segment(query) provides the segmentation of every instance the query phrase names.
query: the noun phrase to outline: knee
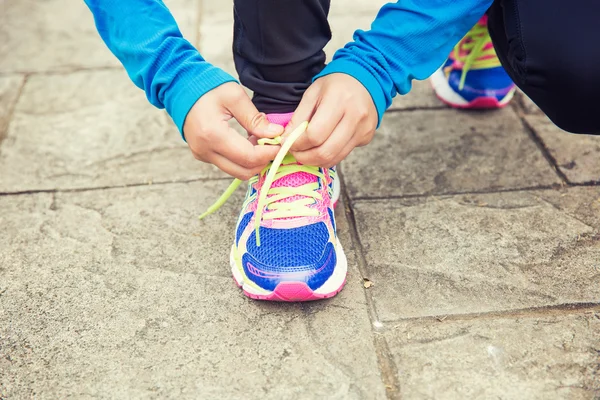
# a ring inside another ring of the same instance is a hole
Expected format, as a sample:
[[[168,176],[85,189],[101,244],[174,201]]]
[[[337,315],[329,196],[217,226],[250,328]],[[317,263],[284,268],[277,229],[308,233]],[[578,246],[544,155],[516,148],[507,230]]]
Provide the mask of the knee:
[[[600,134],[600,114],[599,109],[600,71],[599,64],[592,62],[588,59],[583,60],[581,54],[573,55],[571,50],[558,51],[537,60],[538,67],[533,69],[530,65],[527,84],[529,90],[524,90],[538,105],[547,116],[560,128],[571,133],[590,134]]]

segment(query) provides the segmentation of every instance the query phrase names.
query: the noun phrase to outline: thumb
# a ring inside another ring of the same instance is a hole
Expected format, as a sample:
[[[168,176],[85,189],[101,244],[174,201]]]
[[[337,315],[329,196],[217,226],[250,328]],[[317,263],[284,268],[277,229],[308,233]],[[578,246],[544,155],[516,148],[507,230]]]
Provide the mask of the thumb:
[[[228,105],[228,110],[232,115],[249,134],[261,138],[272,138],[281,135],[285,129],[280,125],[269,122],[265,114],[258,111],[248,96],[244,92],[244,96],[239,96]]]
[[[318,99],[311,96],[306,92],[301,101],[285,129],[283,136],[284,141],[298,126],[304,122],[311,120],[314,114]],[[306,135],[301,135],[291,148],[293,150],[297,150],[304,147],[308,148],[313,147],[306,144]]]

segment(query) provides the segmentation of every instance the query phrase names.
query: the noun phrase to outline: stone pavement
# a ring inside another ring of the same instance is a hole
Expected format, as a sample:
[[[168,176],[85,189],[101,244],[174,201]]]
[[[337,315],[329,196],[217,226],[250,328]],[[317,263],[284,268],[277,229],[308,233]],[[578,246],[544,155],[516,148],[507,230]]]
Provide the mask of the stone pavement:
[[[81,0],[0,0],[0,399],[41,398],[364,399],[454,399],[477,398],[522,399],[600,399],[600,186],[600,138],[568,135],[555,128],[523,95],[506,110],[491,112],[461,112],[445,108],[432,95],[426,82],[418,82],[410,96],[397,98],[371,145],[354,152],[341,166],[345,196],[337,212],[339,232],[349,258],[348,287],[335,299],[307,304],[270,304],[248,300],[235,288],[228,270],[228,250],[242,196],[241,190],[216,216],[199,223],[196,218],[226,187],[230,179],[212,167],[195,162],[165,113],[152,108],[99,40],[91,16]],[[231,0],[166,0],[187,36],[208,59],[231,72]],[[368,26],[382,0],[333,1],[330,21],[334,34],[329,53],[350,39],[353,29]]]

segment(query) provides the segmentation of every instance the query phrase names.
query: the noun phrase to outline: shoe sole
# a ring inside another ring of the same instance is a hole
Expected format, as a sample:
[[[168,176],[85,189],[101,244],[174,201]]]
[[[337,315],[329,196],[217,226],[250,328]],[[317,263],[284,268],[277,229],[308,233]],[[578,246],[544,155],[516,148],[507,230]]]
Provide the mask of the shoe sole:
[[[301,302],[319,300],[333,297],[342,290],[346,282],[347,268],[347,260],[345,254],[341,245],[338,240],[336,250],[337,262],[333,273],[325,283],[317,289],[313,290],[303,281],[291,281],[279,283],[273,291],[266,290],[252,285],[242,269],[238,267],[235,258],[235,246],[232,246],[230,257],[230,261],[233,278],[237,286],[241,288],[244,294],[248,297],[258,300],[289,302]]]
[[[512,99],[516,91],[514,87],[503,99],[499,100],[495,97],[490,97],[484,96],[476,98],[469,102],[453,90],[449,84],[442,69],[440,68],[431,76],[430,81],[436,97],[446,104],[454,108],[465,109],[499,109],[505,107]]]

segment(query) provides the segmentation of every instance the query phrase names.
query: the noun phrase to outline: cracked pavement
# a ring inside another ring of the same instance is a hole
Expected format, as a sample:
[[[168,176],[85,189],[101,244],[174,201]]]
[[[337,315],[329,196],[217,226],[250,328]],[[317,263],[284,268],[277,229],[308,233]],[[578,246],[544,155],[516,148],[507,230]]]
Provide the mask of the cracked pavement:
[[[348,286],[334,299],[304,304],[276,304],[253,301],[242,296],[229,275],[228,253],[243,195],[241,190],[214,216],[200,223],[197,218],[229,184],[229,178],[213,167],[195,161],[166,114],[151,107],[99,39],[90,14],[81,0],[5,0],[0,8],[0,312],[0,399],[42,398],[409,399],[519,398],[524,399],[600,399],[600,137],[568,135],[552,125],[523,94],[506,109],[492,112],[465,112],[448,109],[432,95],[428,82],[417,82],[411,95],[396,98],[371,145],[356,150],[340,167],[344,195],[336,211],[338,233],[349,258]],[[229,0],[166,0],[182,30],[208,60],[235,74],[231,57],[232,11]],[[327,47],[328,55],[349,40],[355,29],[368,27],[382,1],[332,1],[331,20],[333,39]],[[374,284],[365,289],[365,278]]]

